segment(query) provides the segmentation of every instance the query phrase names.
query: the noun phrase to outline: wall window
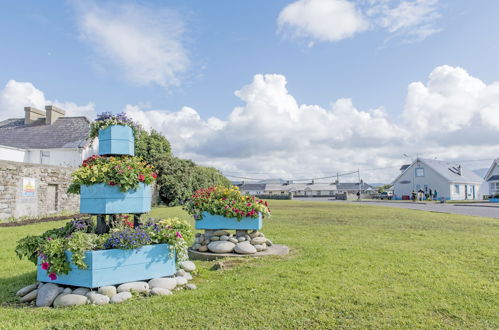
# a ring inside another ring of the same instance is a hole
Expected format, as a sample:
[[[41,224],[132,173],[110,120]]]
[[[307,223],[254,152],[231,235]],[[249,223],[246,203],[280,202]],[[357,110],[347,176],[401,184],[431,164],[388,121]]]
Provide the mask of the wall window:
[[[43,164],[49,164],[50,162],[50,151],[40,151],[40,163]]]
[[[424,177],[424,168],[420,167],[419,168],[415,168],[415,176],[418,177]]]
[[[493,193],[499,193],[499,182],[493,182],[491,183],[490,184],[490,191],[491,195]]]
[[[454,187],[455,192],[456,194],[460,194],[460,186],[459,184],[455,184]]]

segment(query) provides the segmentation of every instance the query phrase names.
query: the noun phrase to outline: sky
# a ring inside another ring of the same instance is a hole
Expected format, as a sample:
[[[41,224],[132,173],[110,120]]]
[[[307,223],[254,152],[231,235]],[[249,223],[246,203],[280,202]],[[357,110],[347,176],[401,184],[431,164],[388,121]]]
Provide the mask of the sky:
[[[193,1],[20,1],[0,2],[0,119],[23,117],[23,107],[53,104],[67,110],[67,115],[94,117],[103,111],[126,112],[146,128],[158,130],[170,140],[175,155],[217,168],[230,177],[302,179],[323,177],[360,169],[362,178],[368,182],[388,182],[396,176],[399,166],[418,156],[453,161],[464,161],[462,165],[475,169],[489,166],[493,158],[499,158],[499,2],[492,0],[313,0]]]

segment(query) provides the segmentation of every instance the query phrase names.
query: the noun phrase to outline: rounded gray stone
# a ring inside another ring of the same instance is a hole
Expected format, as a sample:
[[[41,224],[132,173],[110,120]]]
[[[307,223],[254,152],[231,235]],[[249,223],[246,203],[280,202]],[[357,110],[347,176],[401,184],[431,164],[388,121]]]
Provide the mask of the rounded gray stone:
[[[255,244],[257,245],[252,245],[256,248],[257,252],[260,252],[264,250],[263,245],[259,244]]]
[[[198,250],[198,251],[203,252],[209,251],[208,250],[208,246],[206,245],[202,245]]]
[[[105,305],[109,303],[110,302],[110,298],[108,296],[94,292],[88,292],[87,294],[87,298],[88,298],[90,303],[94,305]]]
[[[192,249],[197,250],[201,247],[201,244],[197,243],[193,245],[192,248]]]
[[[175,274],[175,276],[184,276],[186,273],[187,272],[183,269],[179,269]]]
[[[235,244],[237,244],[239,242],[238,239],[234,238],[235,237],[231,237],[230,236],[229,241]]]
[[[186,289],[193,290],[197,289],[197,286],[194,284],[190,283],[186,285]]]
[[[110,303],[121,303],[131,298],[132,298],[132,294],[129,292],[120,292],[115,295],[110,299]]]
[[[229,240],[229,236],[225,235],[221,235],[220,238],[221,241],[228,241]]]
[[[61,294],[55,299],[53,303],[54,307],[68,307],[72,306],[83,305],[87,303],[88,301],[87,297],[77,294]]]
[[[137,281],[139,282],[130,282],[122,284],[118,286],[117,291],[118,293],[125,292],[135,291],[141,293],[148,292],[149,290],[149,286],[147,282]]]
[[[151,289],[156,288],[160,288],[169,290],[173,290],[177,285],[177,281],[173,278],[154,278],[156,279],[151,279],[149,282],[149,286]]]
[[[79,288],[78,288],[72,291],[72,294],[79,295],[87,296],[86,295],[87,293],[91,291],[87,288],[83,288],[81,287]]]
[[[231,234],[227,231],[225,230],[218,230],[214,232],[213,235],[216,236],[222,236],[224,235],[227,236]]]
[[[62,293],[66,294],[70,294],[74,292],[73,291],[71,288],[67,287],[68,288],[64,288],[62,292]]]
[[[193,278],[193,277],[190,273],[186,273],[183,277],[188,281],[192,280]]]
[[[182,286],[187,284],[187,279],[183,277],[175,277],[175,279],[177,283],[178,286]]]
[[[253,254],[249,254],[225,253],[200,252],[198,251],[188,250],[189,258],[195,260],[211,261],[222,258],[231,257],[262,257],[270,255],[286,255],[289,253],[289,249],[287,246],[276,244],[274,244],[265,251],[259,252]]]
[[[246,241],[246,237],[242,236],[240,236],[237,238],[238,242],[241,242]]]
[[[214,241],[216,242],[212,242],[208,245],[208,249],[212,252],[217,253],[228,253],[232,252],[235,246],[235,244],[231,242],[225,241]]]
[[[47,307],[51,306],[54,301],[59,294],[63,291],[63,289],[57,285],[52,283],[46,283],[39,289],[38,290],[36,305],[38,307]]]
[[[186,272],[192,272],[196,270],[196,265],[191,261],[183,261],[179,263],[180,268]],[[182,274],[181,276],[183,276]]]
[[[34,283],[36,284],[34,284],[24,287],[17,291],[16,295],[19,297],[22,297],[26,295],[37,288],[38,286],[38,284]]]
[[[35,290],[31,291],[22,297],[20,298],[20,302],[25,303],[30,302],[36,299],[37,297],[38,291],[36,288]]]
[[[218,236],[211,236],[210,239],[210,241],[219,241],[220,239],[220,237]]]
[[[151,294],[154,295],[164,296],[165,295],[170,295],[173,293],[169,290],[164,288],[154,287],[156,288],[151,289]]]
[[[257,252],[257,249],[247,241],[245,241],[237,244],[234,249],[234,252],[240,254],[252,254]]]
[[[265,237],[256,237],[251,239],[251,244],[256,245],[264,244],[267,240]]]
[[[117,290],[115,286],[103,286],[98,289],[98,293],[101,294],[108,296],[110,298],[117,294]]]

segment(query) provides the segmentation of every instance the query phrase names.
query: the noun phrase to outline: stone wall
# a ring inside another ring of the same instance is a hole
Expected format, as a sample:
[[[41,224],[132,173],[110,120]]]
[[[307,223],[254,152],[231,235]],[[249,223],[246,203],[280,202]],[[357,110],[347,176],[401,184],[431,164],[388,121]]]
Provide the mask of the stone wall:
[[[76,168],[23,163],[8,161],[0,161],[0,219],[26,217],[35,217],[53,214],[65,211],[69,211],[77,213],[79,210],[79,195],[74,195],[65,193],[71,179],[71,174]],[[35,183],[32,188],[31,182]]]

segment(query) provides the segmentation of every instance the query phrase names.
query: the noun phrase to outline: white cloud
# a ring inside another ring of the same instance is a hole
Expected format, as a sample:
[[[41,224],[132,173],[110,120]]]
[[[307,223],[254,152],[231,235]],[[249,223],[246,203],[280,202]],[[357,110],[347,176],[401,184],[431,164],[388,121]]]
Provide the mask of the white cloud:
[[[441,30],[433,26],[435,22],[440,16],[439,11],[439,0],[364,0],[355,2],[348,0],[298,0],[284,7],[277,18],[278,31],[286,35],[290,35],[295,38],[304,38],[310,40],[309,45],[312,45],[316,42],[335,42],[352,37],[356,34],[371,29],[380,28],[385,30],[392,37],[401,37],[406,41],[420,41]]]
[[[54,105],[66,110],[66,116],[86,116],[89,118],[95,118],[95,113],[94,104],[91,102],[86,105],[78,105],[72,102],[67,102],[51,101],[46,99],[44,93],[29,82],[18,82],[14,80],[10,80],[0,92],[0,121],[9,118],[19,118],[24,117],[24,107],[31,106],[43,110],[46,105]]]
[[[106,6],[95,3],[81,2],[77,9],[79,16],[79,27],[82,37],[93,47],[96,54],[105,58],[112,64],[118,67],[131,82],[141,85],[154,83],[164,87],[180,85],[180,75],[187,70],[189,63],[187,52],[182,42],[184,31],[184,26],[183,22],[177,13],[166,8],[151,8],[136,4],[117,4]]]
[[[332,175],[337,171],[367,168],[391,167],[385,171],[367,171],[362,174],[364,179],[370,181],[389,181],[397,173],[397,166],[407,160],[402,157],[403,153],[441,159],[460,159],[493,158],[499,154],[499,147],[496,142],[499,138],[499,83],[486,84],[470,75],[463,69],[449,66],[442,66],[434,69],[426,83],[416,82],[409,85],[406,104],[400,123],[394,120],[381,108],[365,111],[357,109],[351,99],[338,99],[327,108],[317,105],[299,104],[286,88],[286,77],[277,74],[255,75],[252,82],[234,93],[244,102],[243,106],[234,108],[227,118],[210,118],[206,120],[194,109],[185,107],[178,111],[144,111],[137,106],[127,105],[126,112],[146,126],[159,130],[171,141],[175,153],[179,156],[192,159],[202,164],[216,167],[228,173],[260,178],[275,177],[291,178]]]
[[[300,0],[286,6],[280,13],[278,19],[279,30],[285,33],[289,33],[294,37],[309,37],[313,40],[320,41],[337,41],[351,37],[357,33],[368,29],[368,23],[360,12],[356,8],[354,4],[345,0]]]

